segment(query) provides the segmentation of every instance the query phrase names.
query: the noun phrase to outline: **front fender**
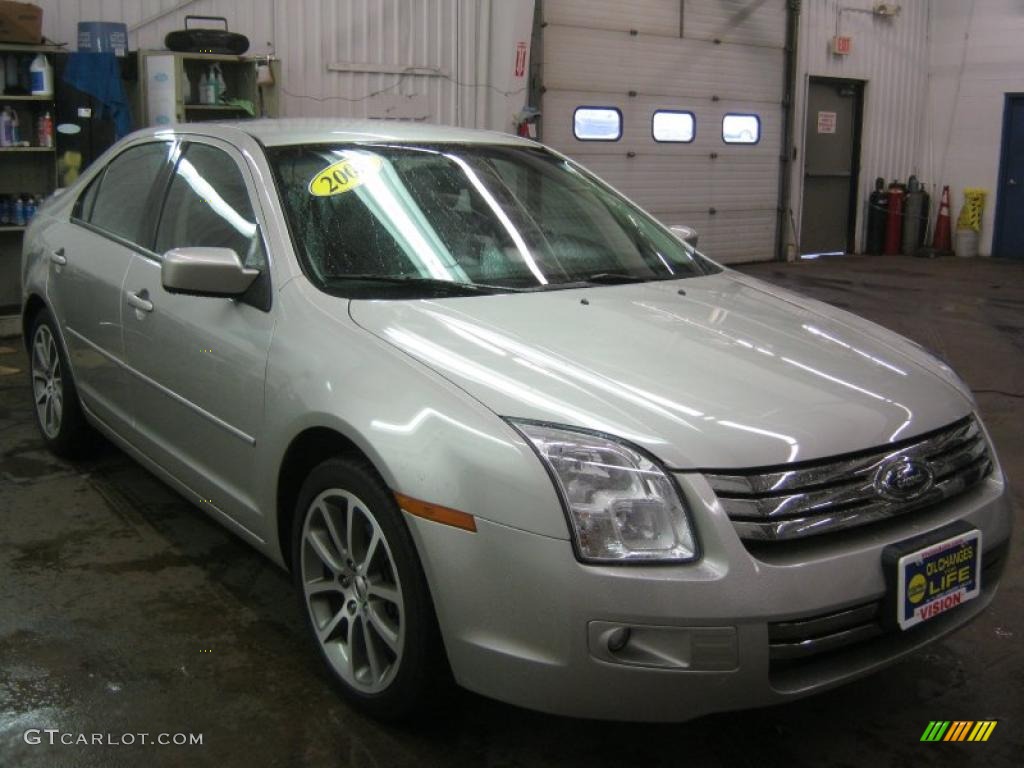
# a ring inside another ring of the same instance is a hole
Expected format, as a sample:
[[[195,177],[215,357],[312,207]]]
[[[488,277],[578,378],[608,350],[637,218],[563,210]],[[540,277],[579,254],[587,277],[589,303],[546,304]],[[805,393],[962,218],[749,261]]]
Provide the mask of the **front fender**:
[[[259,469],[260,495],[266,509],[275,508],[278,472],[286,450],[296,436],[312,426],[334,429],[361,449],[395,492],[466,512],[479,518],[550,537],[568,539],[568,530],[555,489],[537,456],[518,433],[474,398],[423,364],[357,326],[347,315],[347,300],[326,296],[298,279],[280,291],[277,307],[281,314],[270,353],[266,381],[267,418]]]

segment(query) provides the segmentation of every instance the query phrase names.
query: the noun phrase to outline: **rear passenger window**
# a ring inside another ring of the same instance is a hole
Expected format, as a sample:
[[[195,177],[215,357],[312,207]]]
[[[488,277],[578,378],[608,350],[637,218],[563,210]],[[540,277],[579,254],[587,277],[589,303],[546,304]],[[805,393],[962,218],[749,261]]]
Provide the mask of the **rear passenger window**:
[[[753,114],[738,114],[730,113],[723,116],[722,127],[722,138],[725,143],[736,144],[757,144],[760,138],[760,117]]]
[[[622,135],[622,115],[619,109],[612,107],[579,107],[574,111],[573,122],[573,128],[575,139],[583,141],[618,141]]]
[[[90,183],[83,194],[77,199],[72,211],[72,218],[83,221],[89,221],[97,195],[103,175],[102,170]]]
[[[151,226],[153,219],[147,208],[150,195],[173,146],[171,142],[155,142],[130,148],[112,160],[101,177],[88,188],[83,198],[83,219],[106,232],[147,248],[152,231]]]
[[[656,110],[652,118],[652,136],[656,142],[688,143],[693,141],[695,136],[695,118],[692,112],[677,110]]]
[[[203,144],[188,144],[176,167],[161,217],[157,235],[156,249],[160,254],[173,248],[190,247],[220,247],[234,249],[246,267],[264,268],[266,260],[248,190],[239,168],[234,159],[222,150]]]

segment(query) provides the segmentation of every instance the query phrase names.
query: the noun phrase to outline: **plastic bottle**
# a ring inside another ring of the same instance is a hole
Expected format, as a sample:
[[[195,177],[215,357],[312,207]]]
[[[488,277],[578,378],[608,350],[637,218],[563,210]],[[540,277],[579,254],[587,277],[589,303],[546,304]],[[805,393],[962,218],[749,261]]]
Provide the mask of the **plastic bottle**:
[[[14,203],[13,217],[15,226],[25,226],[26,222],[25,215],[25,206],[21,197],[17,196]]]
[[[41,96],[52,96],[53,92],[53,70],[47,56],[40,52],[32,61],[29,69],[30,73],[31,84],[30,91],[32,95]]]
[[[198,90],[198,104],[207,104],[208,84],[208,79],[205,72],[200,75]]]
[[[18,85],[20,92],[26,94],[30,93],[31,87],[31,77],[30,66],[32,59],[30,56],[21,56],[18,60]]]
[[[51,113],[46,111],[38,117],[37,130],[37,142],[38,146],[42,147],[53,148],[54,144],[53,122]]]
[[[9,204],[9,200],[7,196],[0,196],[0,225],[7,226],[11,224],[11,216]]]
[[[34,197],[30,195],[25,197],[25,218],[26,224],[29,224],[36,215],[37,207]]]
[[[215,65],[211,65],[207,75],[207,83],[206,104],[210,105],[214,105],[218,103],[218,90],[217,77],[215,69]]]
[[[17,111],[13,109],[10,109],[11,129],[12,141],[11,146],[21,145],[20,144],[22,140],[20,127],[20,123]]]
[[[17,57],[12,53],[6,57],[5,76],[5,83],[9,93],[12,88],[16,89],[19,83],[19,67]]]
[[[226,83],[223,76],[222,70],[219,64],[214,64],[213,67],[215,74],[216,91],[214,103],[220,103],[226,93]]]
[[[8,147],[13,145],[13,130],[12,113],[9,106],[4,106],[0,113],[0,147]]]

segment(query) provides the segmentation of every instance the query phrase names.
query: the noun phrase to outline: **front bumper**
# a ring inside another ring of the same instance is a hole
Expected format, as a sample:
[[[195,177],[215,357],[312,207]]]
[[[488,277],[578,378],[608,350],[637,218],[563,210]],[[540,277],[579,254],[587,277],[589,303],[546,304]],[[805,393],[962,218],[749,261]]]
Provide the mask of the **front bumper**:
[[[1001,564],[984,572],[981,596],[908,632],[894,631],[799,661],[780,663],[770,651],[770,627],[780,622],[835,613],[884,599],[886,587],[880,554],[885,547],[962,519],[983,531],[983,560],[1005,550],[1011,531],[1011,509],[1002,472],[996,472],[969,492],[922,512],[842,534],[751,552],[743,545],[709,485],[699,476],[690,476],[685,491],[705,553],[699,562],[682,566],[596,567],[576,562],[569,540],[548,538],[480,520],[475,535],[407,516],[427,574],[454,676],[463,687],[512,704],[563,715],[614,720],[681,721],[712,712],[779,703],[832,687],[872,672],[967,623],[985,609],[995,595]],[[643,654],[614,659],[606,652],[609,628],[634,626],[656,655],[671,646],[677,669],[645,667]]]

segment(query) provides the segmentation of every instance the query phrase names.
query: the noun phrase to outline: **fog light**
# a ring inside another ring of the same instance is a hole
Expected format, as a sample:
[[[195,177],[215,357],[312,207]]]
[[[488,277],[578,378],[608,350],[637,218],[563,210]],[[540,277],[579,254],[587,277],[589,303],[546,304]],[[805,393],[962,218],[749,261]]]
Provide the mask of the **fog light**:
[[[608,634],[607,639],[607,648],[612,653],[617,653],[623,649],[629,641],[631,632],[629,627],[621,627]]]
[[[736,669],[739,663],[737,628],[732,626],[712,627],[687,627],[644,625],[625,626],[616,622],[592,621],[588,623],[588,646],[593,657],[607,663],[648,668],[702,671],[727,671]]]

